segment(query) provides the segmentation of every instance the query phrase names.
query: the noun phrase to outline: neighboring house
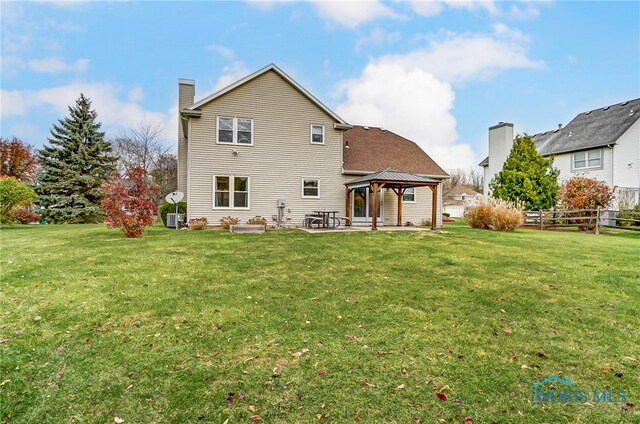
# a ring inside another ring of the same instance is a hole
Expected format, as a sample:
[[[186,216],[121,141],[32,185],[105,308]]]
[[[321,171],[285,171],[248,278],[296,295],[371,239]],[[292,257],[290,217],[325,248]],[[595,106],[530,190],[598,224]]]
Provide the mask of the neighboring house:
[[[434,226],[441,226],[441,183],[449,176],[431,158],[414,143],[391,132],[380,128],[353,126],[343,120],[277,67],[272,64],[201,100],[195,101],[195,83],[191,80],[179,80],[178,190],[186,193],[189,218],[206,217],[210,224],[217,225],[220,219],[227,216],[237,217],[243,222],[257,215],[270,219],[278,213],[277,200],[284,200],[284,223],[293,226],[301,226],[305,216],[316,209],[337,210],[339,216],[349,216],[355,224],[372,224],[374,187],[379,198],[378,225],[398,225],[398,210],[402,211],[402,220],[417,223],[435,216]],[[437,206],[432,210],[434,198]]]
[[[448,213],[453,217],[463,217],[468,207],[474,205],[482,198],[482,194],[478,193],[470,187],[461,185],[463,186],[457,186],[445,191],[443,195],[443,211]]]
[[[622,206],[627,207],[637,205],[640,201],[640,98],[579,114],[567,126],[532,136],[539,153],[546,157],[554,156],[554,166],[560,170],[560,181],[566,180],[577,175],[582,175],[603,181],[617,193],[614,208]],[[501,169],[512,147],[514,137],[513,124],[503,122],[489,128],[489,156],[479,164],[484,167],[484,193],[490,193],[489,183]]]

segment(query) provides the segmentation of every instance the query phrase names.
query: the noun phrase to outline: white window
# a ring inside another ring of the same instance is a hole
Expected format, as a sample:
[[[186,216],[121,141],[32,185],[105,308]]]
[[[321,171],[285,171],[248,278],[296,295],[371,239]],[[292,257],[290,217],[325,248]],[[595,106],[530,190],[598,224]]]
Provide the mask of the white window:
[[[602,149],[587,151],[573,153],[573,169],[576,170],[581,169],[598,168],[602,168]]]
[[[402,197],[402,201],[405,203],[415,203],[415,188],[406,188],[404,192]]]
[[[302,178],[302,197],[309,198],[320,198],[320,180],[317,178]]]
[[[311,143],[314,144],[323,144],[325,143],[324,138],[324,125],[318,125],[314,124],[312,125],[311,126]]]
[[[246,118],[229,117],[217,116],[217,143],[224,144],[253,145],[253,120]]]
[[[224,208],[249,209],[249,177],[225,176],[213,176],[214,196],[213,208]]]

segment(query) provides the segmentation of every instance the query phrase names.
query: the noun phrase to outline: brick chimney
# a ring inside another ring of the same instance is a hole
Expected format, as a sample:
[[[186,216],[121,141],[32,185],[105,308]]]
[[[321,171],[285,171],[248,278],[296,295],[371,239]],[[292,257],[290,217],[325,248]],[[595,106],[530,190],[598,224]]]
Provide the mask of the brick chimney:
[[[185,108],[190,106],[194,103],[195,93],[195,81],[188,79],[179,79],[178,86],[179,86],[178,101],[178,185],[177,189],[185,194],[185,200],[186,202],[187,186],[187,163],[188,141],[185,132],[188,123],[187,118],[183,118],[180,113]]]

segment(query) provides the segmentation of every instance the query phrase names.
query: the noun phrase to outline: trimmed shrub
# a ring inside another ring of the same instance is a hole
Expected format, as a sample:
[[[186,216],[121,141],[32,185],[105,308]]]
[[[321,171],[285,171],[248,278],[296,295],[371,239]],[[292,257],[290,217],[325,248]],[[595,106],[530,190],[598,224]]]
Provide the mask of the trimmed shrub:
[[[263,225],[266,229],[267,222],[266,218],[265,218],[261,216],[257,216],[247,220],[247,224],[254,225]]]
[[[621,219],[625,219],[640,220],[640,203],[634,209],[628,210],[621,210],[617,217]],[[617,225],[627,227],[636,226],[640,226],[640,222],[624,221],[617,221]]]
[[[188,226],[189,230],[203,230],[207,228],[208,222],[206,217],[202,217],[200,218],[194,218],[189,220]]]
[[[492,198],[483,200],[482,202],[469,208],[465,217],[472,228],[477,228],[501,231],[513,231],[522,224],[523,216],[523,212],[521,208],[508,202]]]
[[[446,217],[450,217],[451,216],[449,212],[443,212],[442,215]]]
[[[162,221],[164,226],[166,226],[167,213],[175,213],[176,205],[169,203],[163,203],[159,208],[159,214]],[[183,214],[187,212],[187,202],[177,202],[178,209],[178,213]]]
[[[229,229],[231,225],[235,225],[239,223],[239,219],[234,217],[229,216],[222,218],[219,220],[220,224],[223,229]]]
[[[10,212],[9,216],[12,221],[22,224],[29,224],[40,221],[40,215],[25,208],[15,208]]]

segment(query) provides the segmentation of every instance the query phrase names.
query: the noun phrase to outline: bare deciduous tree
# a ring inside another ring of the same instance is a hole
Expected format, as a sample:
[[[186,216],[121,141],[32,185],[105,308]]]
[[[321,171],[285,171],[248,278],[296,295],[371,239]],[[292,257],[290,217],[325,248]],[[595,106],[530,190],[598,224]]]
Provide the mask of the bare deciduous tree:
[[[483,190],[483,173],[481,169],[473,167],[475,168],[463,169],[451,169],[447,171],[450,176],[450,178],[444,182],[444,191],[449,190],[454,187],[461,186],[469,186],[481,194]]]
[[[114,153],[118,156],[118,170],[122,176],[134,167],[141,167],[152,177],[154,182],[160,189],[160,195],[156,202],[161,202],[165,194],[177,189],[177,158],[171,151],[160,139],[163,129],[161,124],[143,121],[137,126],[122,134],[111,141]]]

